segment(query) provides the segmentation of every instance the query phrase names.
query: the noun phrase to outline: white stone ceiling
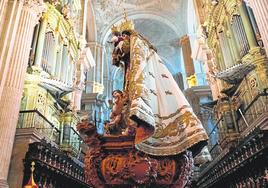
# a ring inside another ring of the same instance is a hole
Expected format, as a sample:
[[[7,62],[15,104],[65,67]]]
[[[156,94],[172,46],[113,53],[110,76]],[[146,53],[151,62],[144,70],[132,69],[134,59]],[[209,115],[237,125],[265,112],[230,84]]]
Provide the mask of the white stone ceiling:
[[[111,26],[111,25],[121,21],[123,19],[123,15],[124,9],[127,13],[129,18],[133,19],[146,18],[159,21],[163,23],[167,27],[171,27],[177,34],[181,35],[185,33],[187,6],[187,0],[92,0],[93,4],[96,22],[98,37],[101,37],[98,39],[102,39]]]
[[[110,29],[112,25],[120,23],[123,19],[123,11],[127,12],[129,19],[134,20],[136,30],[148,39],[157,49],[159,53],[168,64],[169,62],[169,69],[174,73],[179,72],[179,58],[178,41],[181,36],[187,33],[187,0],[92,0],[96,23],[97,37],[99,42],[105,45],[111,34]]]

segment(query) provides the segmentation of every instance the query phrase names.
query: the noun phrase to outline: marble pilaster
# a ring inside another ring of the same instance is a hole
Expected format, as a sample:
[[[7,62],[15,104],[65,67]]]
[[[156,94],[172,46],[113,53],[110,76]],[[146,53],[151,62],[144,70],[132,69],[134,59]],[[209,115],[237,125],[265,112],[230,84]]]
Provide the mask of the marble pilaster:
[[[18,117],[21,98],[23,89],[23,85],[30,51],[34,28],[39,18],[42,11],[44,11],[44,6],[42,0],[38,0],[32,1],[25,1],[21,10],[21,13],[18,24],[18,28],[14,41],[14,47],[10,59],[9,69],[8,69],[2,93],[0,100],[0,105],[5,108],[0,108],[0,147],[3,152],[0,153],[0,182],[6,182],[8,174],[10,162],[14,139]],[[9,187],[5,185],[4,187]]]
[[[11,54],[12,54],[15,43],[15,38],[18,30],[18,26],[21,13],[22,12],[23,2],[18,0],[10,1],[3,0],[2,2],[1,0],[1,15],[0,19],[1,21],[0,25],[5,25],[5,27],[0,27],[1,28],[0,37],[0,86],[0,99],[2,94],[2,93],[5,83],[7,75],[11,62]],[[9,20],[4,18],[9,17]]]
[[[5,13],[7,10],[7,4],[8,0],[1,0],[0,3],[0,34],[2,32],[4,20],[5,20]]]

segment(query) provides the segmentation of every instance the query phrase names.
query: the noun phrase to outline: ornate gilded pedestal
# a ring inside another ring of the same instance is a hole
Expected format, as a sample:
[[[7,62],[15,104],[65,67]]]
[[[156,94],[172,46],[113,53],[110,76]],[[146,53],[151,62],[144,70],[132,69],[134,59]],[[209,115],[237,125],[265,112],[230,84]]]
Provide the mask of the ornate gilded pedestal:
[[[144,187],[142,186],[151,187],[176,187],[180,188],[185,186],[189,179],[193,163],[193,159],[191,153],[187,152],[183,154],[172,156],[162,156],[160,157],[148,155],[137,150],[134,145],[134,136],[114,135],[109,135],[101,137],[96,134],[96,131],[94,126],[88,123],[80,123],[77,127],[81,134],[85,135],[87,143],[92,149],[86,154],[85,161],[85,173],[87,181],[92,186],[97,188],[104,187]]]

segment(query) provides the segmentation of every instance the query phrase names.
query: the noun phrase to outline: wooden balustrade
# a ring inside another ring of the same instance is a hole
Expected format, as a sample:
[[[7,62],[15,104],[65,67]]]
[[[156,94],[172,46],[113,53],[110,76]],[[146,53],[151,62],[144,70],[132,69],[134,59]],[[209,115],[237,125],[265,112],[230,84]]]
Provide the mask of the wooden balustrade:
[[[268,186],[268,182],[265,178],[267,172],[268,164],[265,157],[268,153],[268,131],[266,130],[257,129],[242,141],[236,148],[232,150],[219,161],[215,165],[208,167],[213,170],[205,169],[206,173],[201,175],[197,184],[199,188],[205,187],[209,188],[210,187],[264,187]]]
[[[84,167],[82,163],[78,163],[71,157],[66,154],[62,151],[48,143],[44,140],[40,141],[42,142],[37,142],[30,144],[24,160],[25,170],[24,179],[23,184],[26,184],[29,178],[30,174],[29,168],[32,161],[34,161],[36,165],[35,176],[36,181],[40,187],[45,186],[43,185],[54,187],[66,187],[67,184],[69,188],[70,187],[75,187],[86,188],[90,186],[85,183]]]

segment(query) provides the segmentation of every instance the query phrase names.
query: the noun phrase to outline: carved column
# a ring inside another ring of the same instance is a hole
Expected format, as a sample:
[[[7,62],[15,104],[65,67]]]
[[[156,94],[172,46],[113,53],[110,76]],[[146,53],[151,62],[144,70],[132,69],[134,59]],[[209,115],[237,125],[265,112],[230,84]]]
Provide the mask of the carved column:
[[[11,61],[11,54],[12,54],[15,42],[14,41],[17,33],[20,16],[22,11],[23,3],[22,1],[15,0],[13,1],[1,0],[0,24],[0,63],[0,99],[2,94],[2,93],[5,82]],[[4,18],[8,17],[8,19]],[[1,26],[6,26],[4,27]]]
[[[184,62],[185,68],[188,84],[189,88],[190,87],[197,85],[197,80],[196,78],[194,66],[192,57],[191,56],[192,52],[191,51],[190,41],[189,36],[185,35],[180,40],[180,44],[182,48]]]
[[[42,2],[38,0],[34,1],[25,1],[22,9],[21,14],[19,21],[18,28],[14,42],[14,47],[10,58],[11,62],[9,66],[10,66],[7,72],[7,75],[3,89],[2,95],[0,101],[1,108],[0,109],[0,147],[3,152],[0,153],[0,187],[8,187],[7,183],[7,178],[14,139],[18,117],[20,103],[22,94],[23,84],[30,52],[31,43],[33,36],[34,27],[37,23],[40,14],[44,9]]]
[[[264,44],[264,47],[267,53],[268,53],[268,27],[267,29],[268,21],[267,17],[268,13],[268,1],[262,0],[249,0],[250,6],[251,6],[255,16],[256,21],[258,25],[259,30]]]

